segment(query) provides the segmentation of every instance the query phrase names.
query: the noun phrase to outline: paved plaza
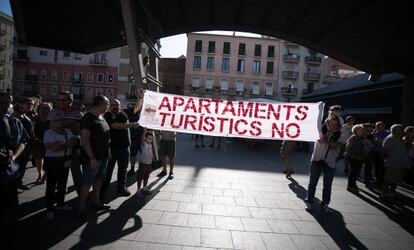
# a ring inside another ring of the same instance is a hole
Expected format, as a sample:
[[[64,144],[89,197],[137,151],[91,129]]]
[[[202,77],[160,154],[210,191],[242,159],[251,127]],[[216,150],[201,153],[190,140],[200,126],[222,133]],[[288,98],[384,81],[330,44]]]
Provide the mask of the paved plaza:
[[[2,241],[2,250],[6,239],[11,245],[8,249],[148,249],[348,249],[413,249],[414,244],[413,207],[413,192],[401,188],[396,206],[378,201],[378,195],[366,189],[359,183],[362,190],[357,196],[346,191],[347,180],[343,173],[343,162],[340,163],[334,180],[331,206],[334,210],[334,215],[328,216],[318,209],[311,214],[304,210],[304,202],[308,181],[308,167],[310,152],[296,151],[294,155],[294,165],[297,172],[292,179],[287,179],[281,172],[281,162],[276,143],[271,143],[259,149],[251,149],[245,144],[234,141],[226,143],[226,149],[196,148],[189,135],[179,135],[177,141],[177,163],[174,179],[167,181],[166,177],[157,180],[158,169],[153,172],[150,179],[153,195],[141,200],[135,195],[128,197],[117,197],[112,193],[111,210],[92,213],[88,222],[80,222],[75,211],[58,212],[54,221],[47,221],[45,214],[45,185],[35,186],[20,195],[20,203],[15,233]],[[65,197],[69,204],[76,208],[78,201],[69,176],[69,194]],[[33,182],[37,176],[35,169],[31,168],[26,172],[25,183]],[[136,185],[130,177],[129,189],[135,194]],[[116,189],[116,173],[114,173],[111,191]],[[317,190],[317,197],[321,197],[321,181]],[[204,143],[209,144],[210,139],[206,138]]]

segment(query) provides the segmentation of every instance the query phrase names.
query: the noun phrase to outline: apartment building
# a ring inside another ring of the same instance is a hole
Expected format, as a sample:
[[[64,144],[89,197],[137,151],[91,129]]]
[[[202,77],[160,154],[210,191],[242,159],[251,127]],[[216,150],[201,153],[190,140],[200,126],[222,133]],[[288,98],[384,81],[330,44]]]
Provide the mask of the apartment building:
[[[163,89],[162,87],[161,92],[166,93],[184,95],[184,90],[183,85],[184,87],[185,73],[186,59],[183,55],[177,58],[161,58],[159,64],[159,76],[160,80],[163,84]]]
[[[353,67],[338,61],[332,58],[328,57],[327,57],[323,59],[322,68],[322,84],[329,84],[348,78],[352,77],[357,75],[364,74],[364,72]]]
[[[11,92],[12,84],[11,80],[12,78],[13,70],[11,57],[13,48],[14,24],[12,17],[9,16],[0,11],[0,87],[1,91],[6,92],[4,91]]]
[[[116,97],[118,93],[118,71],[120,56],[120,48],[117,48],[88,55],[75,53],[67,51],[63,51],[34,47],[29,47],[22,45],[16,45],[14,49],[13,60],[14,73],[13,76],[13,92],[15,95],[36,96],[40,96],[45,100],[54,101],[60,91],[71,91],[74,95],[75,101],[80,104],[91,104],[93,97],[97,95],[104,95],[109,98]]]

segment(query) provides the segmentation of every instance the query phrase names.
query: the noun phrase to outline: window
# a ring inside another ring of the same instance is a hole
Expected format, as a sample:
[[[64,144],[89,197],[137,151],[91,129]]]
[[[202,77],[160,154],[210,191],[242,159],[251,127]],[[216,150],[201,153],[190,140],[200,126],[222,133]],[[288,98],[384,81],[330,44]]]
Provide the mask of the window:
[[[111,82],[109,83],[113,82],[113,76],[114,75],[110,74],[108,76],[108,82]]]
[[[40,56],[47,56],[47,51],[45,50],[40,50],[39,53]]]
[[[63,77],[62,77],[64,81],[68,81],[69,79],[69,72],[63,72]]]
[[[29,70],[29,75],[37,75],[37,69],[31,68]]]
[[[200,40],[196,40],[195,45],[195,52],[202,52],[202,41]]]
[[[243,73],[245,70],[245,60],[243,59],[239,59],[238,61],[237,68],[237,72]]]
[[[81,60],[82,58],[81,59],[81,54],[75,53],[74,58],[75,56],[75,60]]]
[[[207,70],[214,70],[214,57],[208,57],[207,60]]]
[[[200,78],[198,77],[196,77],[192,79],[192,87],[195,88],[199,88],[200,86]]]
[[[241,55],[245,55],[245,51],[246,45],[245,43],[240,43],[239,45],[239,49],[238,54]]]
[[[56,96],[57,94],[57,86],[56,85],[52,85],[51,88],[51,94],[52,96]]]
[[[86,96],[88,97],[92,97],[92,90],[89,86],[87,89],[86,87]]]
[[[215,53],[215,41],[209,41],[208,48],[208,53]]]
[[[308,82],[307,85],[308,85],[307,88],[308,93],[312,92],[314,89],[314,83],[312,82]]]
[[[259,95],[260,93],[260,83],[258,82],[253,82],[252,85],[252,94],[255,95]]]
[[[267,62],[266,73],[267,74],[273,74],[273,69],[274,63],[272,62]]]
[[[194,56],[193,66],[193,70],[194,69],[198,70],[201,69],[201,56]]]
[[[96,96],[101,95],[103,95],[103,89],[101,88],[97,88],[96,91]]]
[[[268,52],[267,57],[272,58],[274,58],[275,47],[273,45],[269,45],[268,48]]]
[[[53,70],[51,74],[52,80],[57,81],[58,79],[58,71],[54,70],[54,72]]]
[[[222,61],[222,71],[225,72],[229,72],[229,58],[223,58]]]
[[[81,84],[82,82],[82,73],[76,72],[75,74],[74,72],[73,79],[73,83],[77,84]]]
[[[26,59],[28,58],[27,54],[27,50],[18,49],[17,52],[17,58],[20,59]]]
[[[64,57],[70,57],[70,52],[68,51],[64,51],[63,54]]]
[[[40,95],[44,95],[43,96],[47,95],[47,85],[40,85],[40,87],[39,91]]]
[[[102,73],[98,73],[97,76],[97,82],[102,83],[104,79],[104,75]]]
[[[223,47],[223,54],[230,54],[230,42],[224,42]]]
[[[244,91],[244,81],[242,80],[236,80],[236,89],[237,93],[243,93]]]
[[[42,70],[40,73],[41,80],[46,80],[47,78],[47,71],[46,70]]]
[[[18,72],[17,76],[18,74],[18,79],[24,79],[26,74],[25,69],[26,68],[20,68],[19,67]]]
[[[223,91],[227,91],[228,89],[228,80],[224,79],[220,80],[220,90]]]
[[[93,82],[94,76],[93,72],[88,72],[87,79],[88,82]]]
[[[213,79],[209,78],[206,79],[205,88],[206,90],[210,90],[213,89]]]
[[[266,82],[265,85],[265,95],[268,96],[272,96],[273,94],[273,90],[272,83],[270,82]]]
[[[258,60],[254,60],[253,63],[253,73],[256,74],[260,74],[260,61]]]
[[[259,57],[261,57],[261,45],[257,44],[255,45],[254,56]]]
[[[113,90],[111,89],[107,89],[106,92],[106,97],[111,98],[113,98]]]

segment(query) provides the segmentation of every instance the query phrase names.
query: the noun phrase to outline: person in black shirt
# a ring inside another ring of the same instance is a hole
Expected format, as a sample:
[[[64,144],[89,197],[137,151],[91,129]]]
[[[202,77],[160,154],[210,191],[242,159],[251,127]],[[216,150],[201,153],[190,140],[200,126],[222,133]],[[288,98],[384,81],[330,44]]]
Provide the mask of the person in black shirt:
[[[81,139],[82,143],[81,158],[80,156],[83,169],[82,182],[80,193],[80,202],[79,215],[83,220],[86,214],[85,211],[86,202],[90,187],[93,185],[93,190],[91,199],[93,207],[98,210],[103,209],[110,209],[107,205],[100,203],[99,198],[102,181],[106,176],[107,164],[109,156],[110,130],[109,126],[102,115],[107,111],[109,104],[109,100],[104,96],[99,95],[94,98],[91,111],[84,115],[81,120]]]
[[[128,117],[125,112],[120,109],[120,101],[113,98],[110,102],[110,111],[103,116],[110,127],[111,142],[110,144],[111,156],[108,163],[108,167],[106,177],[103,182],[101,192],[101,201],[103,201],[110,183],[114,167],[116,162],[118,163],[117,182],[117,190],[119,195],[124,196],[129,196],[130,193],[126,187],[126,173],[128,165],[129,155],[129,149],[131,142],[129,128],[136,128],[139,126],[137,122],[133,123],[128,123]]]

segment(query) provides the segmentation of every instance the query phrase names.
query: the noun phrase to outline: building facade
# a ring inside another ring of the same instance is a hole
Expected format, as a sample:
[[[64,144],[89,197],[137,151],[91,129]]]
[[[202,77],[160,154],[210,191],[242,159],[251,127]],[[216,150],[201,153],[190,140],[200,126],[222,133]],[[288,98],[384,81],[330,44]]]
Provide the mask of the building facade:
[[[1,12],[0,13],[0,87],[1,91],[6,92],[4,91],[11,92],[12,85],[11,78],[12,80],[13,71],[12,54],[13,48],[14,26],[13,18]]]
[[[118,71],[120,56],[120,48],[117,48],[88,55],[75,53],[66,51],[61,51],[35,47],[29,47],[21,45],[16,45],[14,49],[13,60],[14,73],[13,76],[13,92],[15,95],[34,96],[40,96],[45,100],[54,101],[59,93],[63,91],[69,91],[73,93],[76,102],[80,104],[91,104],[93,97],[99,95],[104,95],[110,98],[116,97],[118,93]]]
[[[348,78],[361,74],[365,73],[364,72],[353,67],[338,61],[332,58],[328,57],[327,57],[323,59],[322,66],[322,84],[329,84]]]
[[[160,92],[166,93],[184,95],[185,68],[186,64],[186,60],[185,56],[181,56],[177,58],[161,58],[159,64],[159,75],[160,81],[164,84]]]

